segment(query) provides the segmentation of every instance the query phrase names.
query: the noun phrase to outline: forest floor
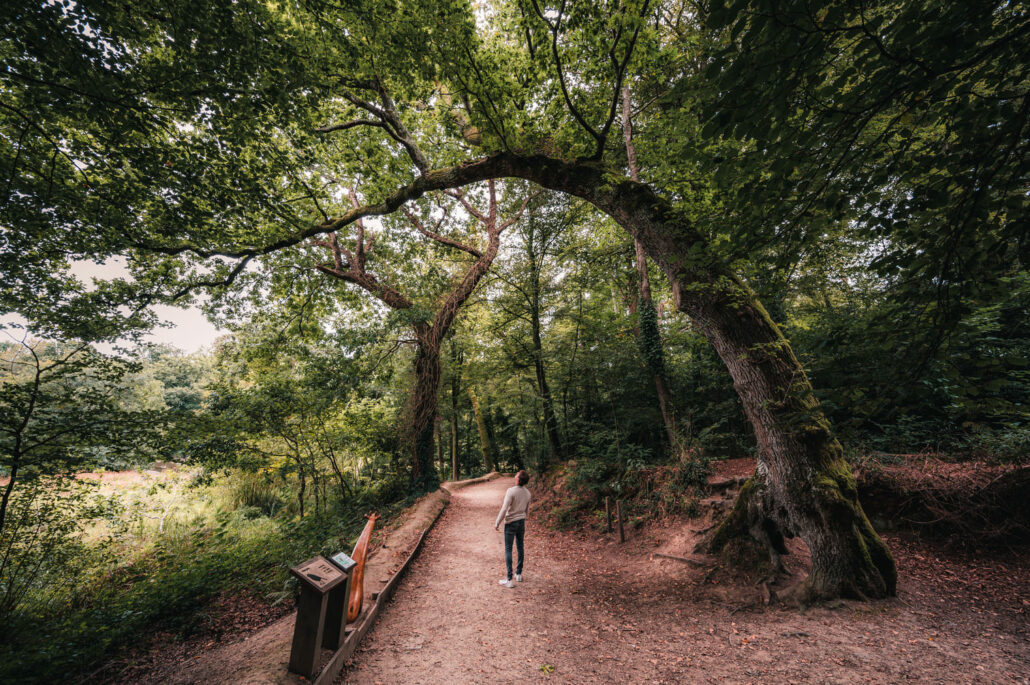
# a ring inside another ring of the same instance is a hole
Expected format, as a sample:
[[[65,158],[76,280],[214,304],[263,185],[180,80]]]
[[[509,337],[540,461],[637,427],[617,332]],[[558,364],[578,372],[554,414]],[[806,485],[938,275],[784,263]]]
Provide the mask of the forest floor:
[[[531,514],[526,536],[525,581],[508,590],[496,582],[504,575],[503,538],[492,526],[509,478],[457,490],[391,602],[339,680],[359,684],[429,683],[604,682],[637,683],[868,683],[1030,683],[1030,561],[1024,551],[981,556],[951,551],[909,535],[886,535],[899,566],[899,597],[884,602],[843,602],[801,610],[765,601],[763,587],[718,566],[698,566],[654,555],[687,556],[696,538],[697,520],[664,521],[632,530],[625,545],[598,533],[557,532],[539,524],[540,508]],[[796,546],[788,564],[795,580],[805,573],[805,550]]]

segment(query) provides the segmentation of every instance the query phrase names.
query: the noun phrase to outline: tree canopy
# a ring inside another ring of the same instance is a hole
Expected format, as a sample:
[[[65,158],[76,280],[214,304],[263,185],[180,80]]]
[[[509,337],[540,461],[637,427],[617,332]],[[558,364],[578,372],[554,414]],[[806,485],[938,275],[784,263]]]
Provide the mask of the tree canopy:
[[[465,201],[487,185],[493,221],[496,183],[516,208],[529,192],[524,181],[568,197],[598,225],[626,230],[667,279],[671,302],[712,345],[734,384],[755,439],[759,468],[732,514],[707,543],[714,552],[736,537],[751,537],[777,559],[785,536],[802,536],[813,551],[813,571],[798,596],[889,596],[896,581],[894,561],[865,516],[826,411],[784,333],[800,270],[811,276],[827,310],[835,309],[825,279],[857,271],[878,281],[864,293],[879,299],[872,323],[905,343],[906,361],[896,368],[923,374],[977,320],[990,329],[1013,285],[1023,283],[1027,246],[1027,12],[1021,5],[1000,2],[958,7],[940,3],[750,2],[495,2],[265,2],[79,3],[12,2],[2,10],[0,160],[7,172],[2,221],[0,308],[25,315],[40,334],[95,341],[140,332],[153,322],[148,305],[211,296],[210,311],[231,318],[274,299],[329,312],[355,294],[317,280],[316,267],[366,289],[433,341],[415,357],[415,386],[434,406],[416,421],[412,475],[421,484],[431,459],[442,341],[452,322],[427,315],[461,270],[437,257],[448,246],[473,256],[501,249],[492,231],[489,249],[464,243],[478,211]],[[552,457],[565,453],[540,341],[540,281],[528,300],[532,363]],[[84,285],[70,274],[76,260],[126,263],[128,276]],[[364,267],[375,234],[375,267],[396,279],[411,278],[426,306],[399,299]],[[525,242],[531,281],[548,258]],[[1003,351],[998,366],[1019,366]],[[445,212],[456,199],[465,211]]]

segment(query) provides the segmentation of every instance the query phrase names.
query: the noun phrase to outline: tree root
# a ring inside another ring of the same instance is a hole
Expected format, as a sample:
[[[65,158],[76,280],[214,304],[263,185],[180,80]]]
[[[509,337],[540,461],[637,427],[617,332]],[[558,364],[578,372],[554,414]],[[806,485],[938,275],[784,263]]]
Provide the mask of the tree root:
[[[764,568],[770,578],[785,572],[782,556],[789,553],[785,545],[783,535],[772,521],[763,515],[760,494],[763,487],[753,476],[742,486],[733,508],[723,521],[715,525],[695,547],[693,552],[720,555],[730,566]],[[762,561],[766,556],[769,562]]]
[[[777,595],[778,599],[801,606],[807,606],[818,601],[845,598],[864,600],[887,597],[896,594],[896,571],[890,551],[872,527],[858,503],[853,479],[850,474],[831,467],[813,479],[809,511],[815,512],[804,538],[812,554],[812,568],[808,577]],[[696,546],[694,551],[720,555],[728,565],[765,571],[764,582],[771,582],[785,572],[782,557],[788,553],[784,537],[793,537],[792,531],[770,513],[785,511],[785,507],[779,507],[757,473],[744,484],[730,514]]]

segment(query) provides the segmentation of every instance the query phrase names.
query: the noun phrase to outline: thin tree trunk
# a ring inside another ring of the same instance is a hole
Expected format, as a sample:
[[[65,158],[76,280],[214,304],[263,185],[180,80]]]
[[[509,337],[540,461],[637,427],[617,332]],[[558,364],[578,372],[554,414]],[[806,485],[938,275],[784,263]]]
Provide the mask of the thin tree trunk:
[[[7,512],[11,495],[13,491],[18,475],[18,463],[21,459],[15,458],[14,463],[10,471],[8,483],[4,491],[0,505],[0,533],[2,533],[6,524]]]
[[[451,351],[451,357],[453,364],[451,383],[451,443],[452,481],[459,481],[458,433],[458,397],[460,381],[460,367],[458,364],[458,356],[456,348],[452,340]]]
[[[659,407],[670,451],[682,457],[683,451],[680,443],[672,396],[668,384],[664,361],[664,350],[657,322],[657,315],[652,299],[646,255],[643,246],[638,238],[634,238],[635,260],[639,284],[638,326],[636,330],[641,351],[655,386]],[[636,182],[640,181],[632,135],[632,123],[630,90],[627,84],[622,91],[623,132],[630,176]]]
[[[488,398],[483,416],[489,442],[492,447],[493,460],[490,470],[497,470],[502,457],[502,448],[497,436],[495,428],[496,424],[496,409],[491,410],[491,405]]]
[[[444,452],[443,448],[441,424],[442,422],[442,418],[438,411],[434,421],[435,425],[436,445],[436,452],[438,468],[440,474],[444,473],[445,469]]]
[[[329,463],[338,484],[341,497],[345,497],[349,494],[350,490],[335,453],[328,444],[328,436],[324,436],[326,441],[321,449],[323,454]],[[324,423],[322,427],[324,433]]]
[[[620,544],[625,542],[624,525],[621,504],[621,499],[617,499],[616,502],[617,522],[619,539]]]
[[[32,418],[38,401],[43,380],[43,368],[39,359],[32,347],[24,344],[32,355],[35,365],[32,390],[29,401],[17,428],[14,432],[14,445],[10,453],[11,463],[8,483],[0,502],[0,533],[4,532],[10,499],[14,489],[23,456],[24,436]],[[70,354],[66,359],[72,358]]]
[[[314,470],[312,472],[314,497],[315,501],[315,512],[317,516],[322,510],[320,492],[321,494],[320,480],[317,476]]]
[[[488,473],[494,471],[496,461],[494,453],[494,448],[491,442],[487,426],[487,421],[483,409],[472,385],[468,387],[468,393],[472,407],[474,412],[481,445],[485,468]]]
[[[545,432],[549,449],[550,460],[541,460],[540,469],[545,471],[551,462],[561,460],[563,453],[562,441],[558,429],[558,425],[553,405],[553,401],[547,379],[543,358],[540,315],[539,280],[538,268],[534,260],[532,268],[533,272],[531,317],[531,327],[534,368],[538,392],[541,399]]]
[[[459,480],[459,474],[458,433],[457,414],[453,413],[451,420],[451,444],[452,478],[453,482]]]
[[[472,450],[471,443],[471,434],[472,432],[470,428],[472,421],[466,412],[465,419],[462,423],[463,430],[461,435],[463,444],[462,452],[461,453],[467,457],[471,454]],[[467,473],[472,469],[469,469],[465,472]]]
[[[513,423],[504,411],[498,407],[495,407],[494,412],[495,419],[494,423],[498,427],[498,431],[506,442],[508,452],[506,460],[509,465],[513,465],[519,470],[523,469],[524,465],[521,450],[519,436],[519,423]],[[520,392],[520,405],[521,403],[521,390]]]

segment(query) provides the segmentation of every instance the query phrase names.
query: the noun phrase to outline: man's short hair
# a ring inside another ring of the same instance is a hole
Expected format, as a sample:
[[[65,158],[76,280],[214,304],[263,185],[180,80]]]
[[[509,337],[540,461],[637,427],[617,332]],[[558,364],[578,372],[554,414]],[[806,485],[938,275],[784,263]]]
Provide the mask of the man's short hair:
[[[524,486],[529,480],[529,474],[524,470],[519,470],[516,475],[516,481],[519,486]]]

